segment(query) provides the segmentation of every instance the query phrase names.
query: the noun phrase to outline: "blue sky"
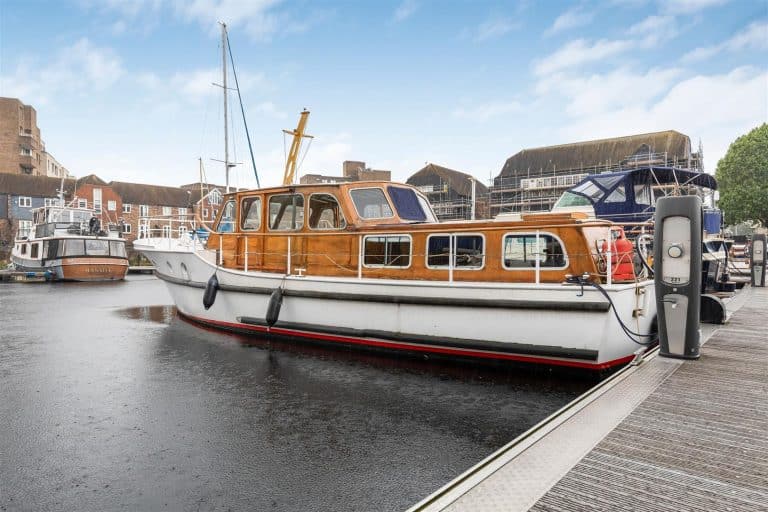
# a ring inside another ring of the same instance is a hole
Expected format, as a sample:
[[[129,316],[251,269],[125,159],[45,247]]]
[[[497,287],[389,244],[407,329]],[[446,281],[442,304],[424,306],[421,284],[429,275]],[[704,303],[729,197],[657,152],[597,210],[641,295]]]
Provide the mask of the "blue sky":
[[[281,182],[284,157],[282,128],[293,128],[303,107],[312,111],[307,131],[315,136],[299,172],[341,173],[342,160],[365,160],[373,168],[392,169],[394,179],[403,181],[428,161],[466,172],[484,181],[499,172],[506,158],[524,148],[670,129],[690,134],[694,145],[703,142],[706,169],[711,173],[733,139],[768,119],[768,0],[616,0],[565,2],[520,0],[503,2],[406,0],[386,1],[80,0],[54,2],[4,0],[0,2],[0,96],[17,97],[36,108],[46,149],[77,176],[95,173],[105,179],[176,185],[197,180],[198,158],[202,158],[210,181],[223,183],[222,165],[211,160],[223,158],[221,91],[210,84],[221,81],[218,19],[227,22],[262,186]],[[240,114],[235,109],[234,152],[241,165],[233,176],[233,184],[254,186]]]

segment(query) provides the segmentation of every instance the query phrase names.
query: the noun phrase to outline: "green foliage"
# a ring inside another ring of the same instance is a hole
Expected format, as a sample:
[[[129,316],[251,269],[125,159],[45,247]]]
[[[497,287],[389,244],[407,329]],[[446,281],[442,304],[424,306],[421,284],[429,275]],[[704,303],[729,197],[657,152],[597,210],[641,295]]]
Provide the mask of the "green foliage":
[[[727,224],[734,224],[745,221],[761,221],[764,225],[768,225],[768,124],[765,123],[746,134],[736,139],[730,146],[726,154],[718,163],[716,173],[720,195],[718,205],[724,211]]]

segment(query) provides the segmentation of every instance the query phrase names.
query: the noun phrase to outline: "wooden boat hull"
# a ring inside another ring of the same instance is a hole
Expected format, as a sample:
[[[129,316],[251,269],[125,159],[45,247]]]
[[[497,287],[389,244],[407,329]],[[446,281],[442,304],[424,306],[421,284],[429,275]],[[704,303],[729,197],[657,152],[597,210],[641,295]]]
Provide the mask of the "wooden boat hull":
[[[73,257],[46,261],[42,265],[36,264],[31,260],[23,260],[13,257],[14,263],[19,270],[34,272],[46,272],[50,275],[52,280],[88,282],[97,281],[112,281],[125,279],[128,268],[128,260],[121,258]]]
[[[160,250],[138,247],[155,264],[157,276],[165,281],[181,315],[211,327],[263,336],[354,346],[513,361],[601,370],[628,362],[639,347],[623,333],[606,298],[593,288],[564,284],[471,283],[421,282],[396,280],[289,276],[215,268],[211,251]],[[607,292],[625,324],[636,332],[650,333],[655,318],[653,281],[609,286]],[[272,293],[279,287],[283,290],[282,305],[276,322],[271,327],[267,321]],[[210,309],[204,308],[203,297],[208,280],[215,272],[219,285]]]

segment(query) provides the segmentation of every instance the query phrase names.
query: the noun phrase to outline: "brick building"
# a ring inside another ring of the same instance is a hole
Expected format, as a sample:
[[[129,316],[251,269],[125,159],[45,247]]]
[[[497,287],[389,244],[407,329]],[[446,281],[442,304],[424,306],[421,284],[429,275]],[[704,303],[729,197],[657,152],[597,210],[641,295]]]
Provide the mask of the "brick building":
[[[42,176],[34,176],[0,173],[0,260],[8,259],[16,234],[23,236],[33,228],[33,210],[40,207],[58,204],[59,191],[63,180]],[[73,196],[75,188],[75,180],[70,179],[64,181],[64,193],[65,201],[69,201]]]
[[[173,229],[179,229],[192,212],[192,192],[181,188],[122,182],[109,182],[111,188],[120,199],[119,217],[125,225],[124,236],[127,241],[131,242],[138,238],[141,224],[139,218],[148,217],[156,219],[155,224],[151,224],[150,228],[162,229],[160,218],[174,218]],[[130,253],[130,244],[127,245]]]
[[[300,184],[333,183],[338,183],[360,181],[391,181],[391,171],[385,170],[377,170],[366,167],[365,162],[359,161],[344,161],[342,168],[342,176],[330,176],[319,174],[305,174],[300,179]]]
[[[32,106],[26,105],[16,98],[0,98],[0,173],[58,177],[69,177],[69,172],[51,154],[46,151],[37,122],[37,112]]]

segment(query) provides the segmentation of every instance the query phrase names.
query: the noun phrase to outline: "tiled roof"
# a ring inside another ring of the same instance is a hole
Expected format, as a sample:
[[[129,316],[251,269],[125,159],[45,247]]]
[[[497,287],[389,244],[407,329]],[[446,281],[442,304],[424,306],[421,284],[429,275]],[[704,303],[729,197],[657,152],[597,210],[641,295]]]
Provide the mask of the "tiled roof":
[[[470,178],[474,178],[471,175],[430,163],[410,177],[406,183],[415,186],[432,185],[436,187],[447,184],[448,187],[453,190],[459,195],[466,197],[471,197],[471,190],[472,184]],[[476,195],[482,195],[487,194],[488,190],[484,184],[475,178],[476,188]]]
[[[192,192],[181,188],[133,183],[118,182],[114,181],[108,184],[122,199],[124,203],[132,204],[162,206],[185,207],[191,206],[192,200]]]
[[[59,188],[61,187],[61,179],[52,177],[42,176],[34,176],[19,174],[14,174],[0,173],[0,193],[5,193],[11,195],[37,197],[57,197]],[[75,187],[75,179],[65,179],[64,189],[66,198],[71,197]]]

